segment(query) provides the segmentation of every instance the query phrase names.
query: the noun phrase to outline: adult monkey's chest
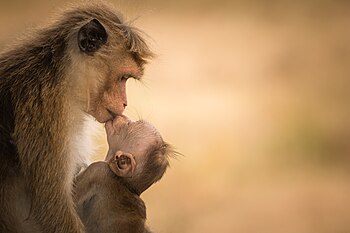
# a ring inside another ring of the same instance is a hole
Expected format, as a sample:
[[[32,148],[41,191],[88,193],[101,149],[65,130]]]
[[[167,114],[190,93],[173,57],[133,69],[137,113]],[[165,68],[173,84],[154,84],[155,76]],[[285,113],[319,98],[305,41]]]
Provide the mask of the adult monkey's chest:
[[[75,168],[71,169],[75,172],[79,172],[83,168],[87,167],[91,162],[92,155],[96,152],[98,146],[96,142],[97,135],[102,134],[102,129],[101,124],[94,120],[92,116],[86,115],[82,124],[78,130],[72,132],[72,139],[70,147],[71,151],[70,152],[72,156],[70,158],[72,159],[71,163]]]

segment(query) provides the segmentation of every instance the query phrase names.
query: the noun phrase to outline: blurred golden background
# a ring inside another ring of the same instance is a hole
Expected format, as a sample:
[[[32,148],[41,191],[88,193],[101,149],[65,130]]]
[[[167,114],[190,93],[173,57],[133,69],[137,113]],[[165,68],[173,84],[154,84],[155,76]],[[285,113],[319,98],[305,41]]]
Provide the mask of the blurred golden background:
[[[134,24],[149,35],[149,40],[158,57],[148,65],[143,82],[128,81],[128,106],[126,114],[133,119],[143,118],[153,123],[162,133],[165,139],[176,147],[184,156],[171,160],[171,168],[160,182],[153,186],[142,195],[148,210],[148,225],[157,233],[204,233],[208,232],[237,233],[350,233],[350,11],[350,2],[338,0],[280,1],[206,0],[176,1],[146,0],[112,1],[124,14],[128,20],[135,20]],[[45,23],[58,8],[64,8],[70,1],[14,0],[0,2],[0,48],[32,26]],[[97,140],[101,147],[95,159],[103,159],[106,149],[105,138]]]

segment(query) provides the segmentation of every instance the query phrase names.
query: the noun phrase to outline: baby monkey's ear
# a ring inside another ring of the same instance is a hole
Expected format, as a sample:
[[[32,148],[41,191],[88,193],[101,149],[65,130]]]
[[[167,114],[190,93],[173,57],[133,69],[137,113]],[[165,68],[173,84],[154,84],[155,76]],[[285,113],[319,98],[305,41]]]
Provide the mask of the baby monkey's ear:
[[[132,177],[136,166],[136,162],[133,155],[132,154],[120,151],[117,151],[115,154],[108,162],[110,169],[117,175],[121,177]]]

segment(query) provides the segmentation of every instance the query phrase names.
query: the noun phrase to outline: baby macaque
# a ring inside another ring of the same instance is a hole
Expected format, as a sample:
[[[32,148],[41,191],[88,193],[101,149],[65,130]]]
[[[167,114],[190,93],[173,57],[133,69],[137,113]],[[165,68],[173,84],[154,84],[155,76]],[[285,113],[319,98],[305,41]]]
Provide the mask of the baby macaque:
[[[77,176],[75,183],[75,202],[77,207],[77,211],[86,229],[86,233],[107,233],[111,232],[116,233],[148,233],[150,232],[145,225],[146,215],[146,207],[139,195],[163,176],[169,164],[167,158],[175,153],[168,144],[164,142],[161,136],[154,126],[146,122],[142,121],[131,122],[125,117],[118,117],[113,121],[106,122],[106,129],[109,148],[105,161],[95,162]]]

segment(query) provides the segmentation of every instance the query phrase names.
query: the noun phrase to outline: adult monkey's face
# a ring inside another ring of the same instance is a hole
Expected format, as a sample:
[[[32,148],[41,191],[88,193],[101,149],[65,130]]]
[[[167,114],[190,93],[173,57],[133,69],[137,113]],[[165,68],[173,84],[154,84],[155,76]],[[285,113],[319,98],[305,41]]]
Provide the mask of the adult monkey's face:
[[[128,78],[138,78],[142,73],[140,68],[136,64],[130,57],[124,57],[120,63],[112,62],[112,60],[110,64],[115,64],[113,68],[110,73],[106,75],[102,85],[97,86],[97,92],[94,91],[95,86],[90,87],[90,107],[88,110],[89,114],[96,118],[96,120],[102,123],[112,120],[117,116],[121,116],[128,103],[127,102],[126,85]]]
[[[98,122],[103,123],[113,119],[117,116],[121,116],[127,105],[126,84],[128,78],[132,78],[139,79],[143,73],[143,62],[138,59],[134,52],[131,52],[127,45],[126,37],[121,34],[122,31],[114,31],[111,36],[108,27],[104,26],[100,21],[94,19],[89,22],[80,28],[78,35],[79,52],[84,64],[81,72],[85,78],[85,83],[87,83],[87,91],[82,86],[81,91],[86,93],[84,104],[85,111],[94,117]]]

